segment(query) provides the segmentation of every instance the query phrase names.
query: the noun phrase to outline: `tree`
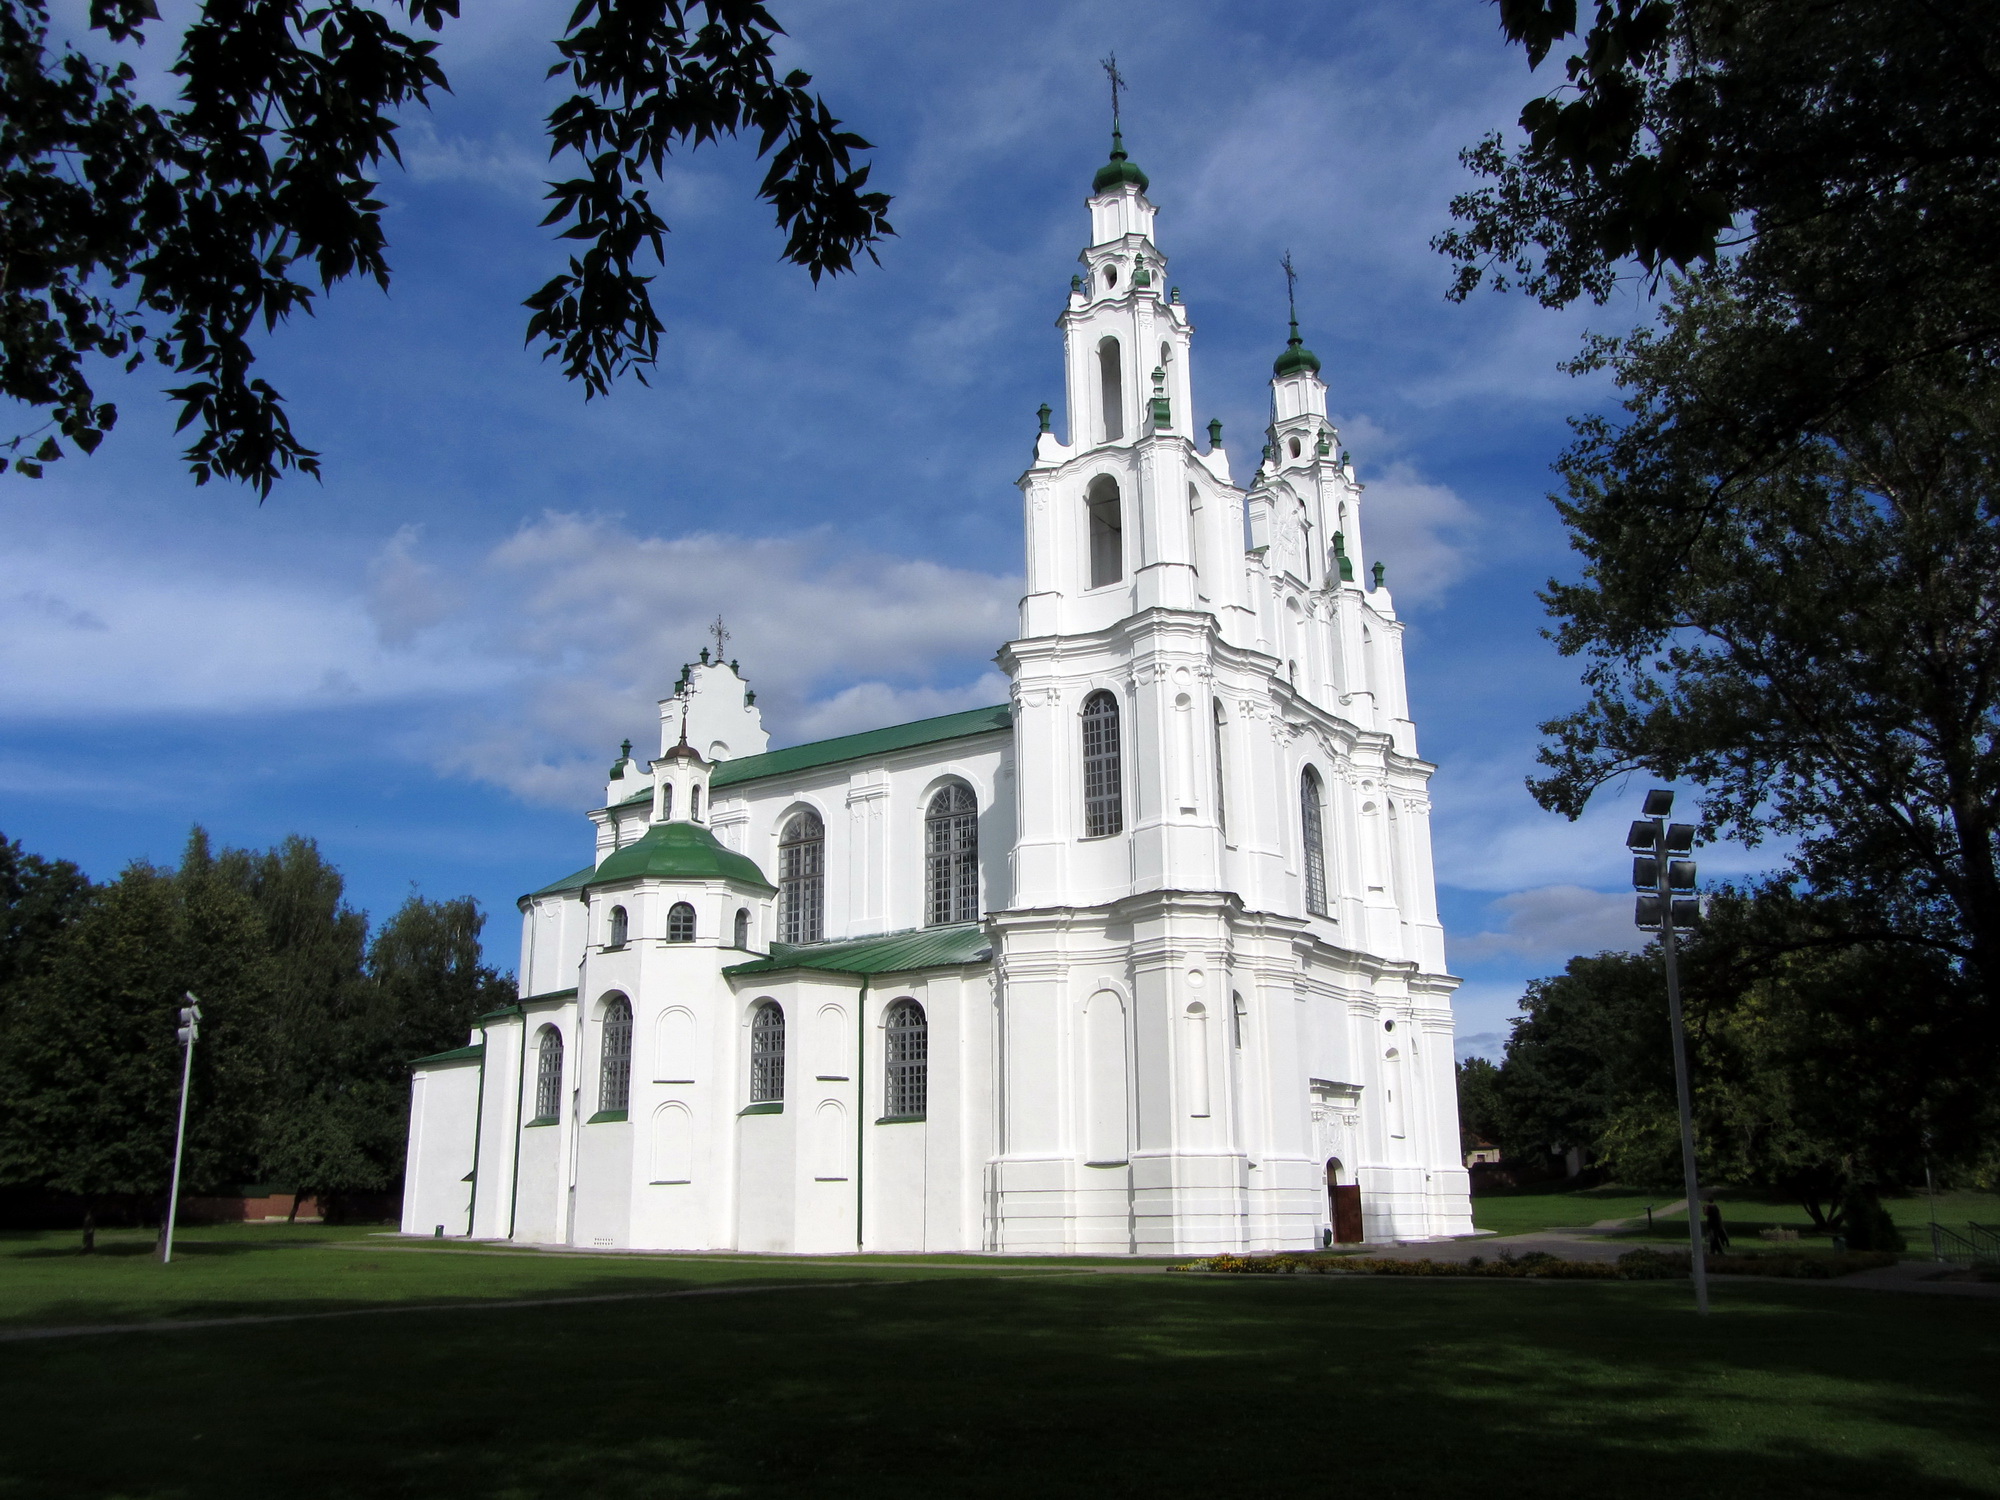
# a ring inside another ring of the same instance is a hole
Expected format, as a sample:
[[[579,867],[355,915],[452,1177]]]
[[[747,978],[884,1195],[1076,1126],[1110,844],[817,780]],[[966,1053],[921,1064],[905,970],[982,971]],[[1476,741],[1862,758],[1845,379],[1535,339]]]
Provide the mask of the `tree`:
[[[247,897],[216,876],[205,836],[196,829],[179,872],[133,864],[63,928],[44,967],[21,983],[0,1054],[0,1092],[10,1103],[0,1122],[0,1181],[33,1184],[84,1199],[86,1249],[92,1242],[95,1205],[111,1194],[164,1197],[169,1179],[182,1064],[174,1027],[185,990],[199,995],[205,1015],[193,1073],[186,1158],[186,1180],[196,1188],[238,1179],[254,1150],[262,1091],[270,972],[259,915]]]
[[[1488,1058],[1472,1057],[1455,1063],[1456,1092],[1461,1133],[1461,1155],[1468,1154],[1482,1144],[1497,1143],[1501,1135],[1499,1087],[1499,1070]]]
[[[256,374],[252,335],[312,309],[316,296],[357,275],[387,288],[391,276],[374,173],[397,156],[397,116],[449,87],[434,38],[459,14],[458,0],[398,0],[409,31],[364,0],[206,0],[179,39],[177,103],[162,109],[138,99],[130,65],[96,63],[66,43],[51,50],[49,0],[0,0],[0,393],[49,414],[44,427],[12,439],[13,468],[33,478],[64,450],[55,435],[25,446],[51,425],[78,450],[93,452],[118,414],[92,387],[92,359],[159,363],[188,379],[168,392],[197,436],[185,454],[198,484],[220,474],[268,491],[284,470],[318,473],[318,455],[293,434],[280,394]],[[558,41],[550,76],[567,75],[574,92],[547,117],[552,156],[573,156],[578,174],[550,184],[548,224],[581,247],[565,269],[528,298],[528,334],[594,397],[625,372],[654,363],[662,329],[639,258],[663,261],[666,227],[644,186],[673,150],[751,132],[770,163],[758,190],[787,234],[783,255],[819,277],[848,270],[891,230],[885,194],[867,191],[866,140],[843,128],[800,70],[779,75],[772,46],[783,30],[758,0],[578,0]],[[90,0],[89,26],[113,44],[139,45],[160,20],[153,0]]]
[[[1493,184],[1462,195],[1451,206],[1460,224],[1435,243],[1459,265],[1453,296],[1462,299],[1482,283],[1522,286],[1550,306],[1607,297],[1623,270],[1635,269],[1654,286],[1663,272],[1732,263],[1793,336],[1800,382],[1736,393],[1775,452],[1884,376],[1936,358],[1991,368],[2000,340],[2000,92],[1994,85],[1994,17],[1980,0],[1933,0],[1915,7],[1865,0],[1598,0],[1589,29],[1579,36],[1577,0],[1498,0],[1503,30],[1537,68],[1565,38],[1577,38],[1559,89],[1522,109],[1523,143],[1511,151],[1496,134],[1464,152],[1464,161]]]
[[[25,851],[19,843],[0,836],[0,1045],[3,1045],[10,988],[40,969],[64,929],[86,910],[94,890],[89,880],[68,860],[48,860]]]

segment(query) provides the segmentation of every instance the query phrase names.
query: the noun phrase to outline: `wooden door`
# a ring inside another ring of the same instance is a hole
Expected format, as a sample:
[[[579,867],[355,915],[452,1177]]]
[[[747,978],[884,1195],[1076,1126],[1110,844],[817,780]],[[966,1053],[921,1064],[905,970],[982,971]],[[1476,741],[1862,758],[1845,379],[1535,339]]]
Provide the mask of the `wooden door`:
[[[1344,1244],[1361,1243],[1364,1237],[1361,1197],[1358,1185],[1335,1185],[1330,1188],[1335,1243]]]

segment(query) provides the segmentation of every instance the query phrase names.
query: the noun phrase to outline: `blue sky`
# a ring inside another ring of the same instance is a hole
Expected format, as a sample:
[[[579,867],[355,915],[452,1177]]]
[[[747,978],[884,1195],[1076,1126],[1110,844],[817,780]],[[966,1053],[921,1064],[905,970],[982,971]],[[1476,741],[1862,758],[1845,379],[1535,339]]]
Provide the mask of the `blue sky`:
[[[1369,492],[1364,531],[1410,624],[1407,653],[1421,751],[1433,761],[1437,868],[1460,993],[1461,1045],[1494,1050],[1526,978],[1631,937],[1620,835],[1638,788],[1570,826],[1526,797],[1538,722],[1576,702],[1575,670],[1541,641],[1536,586],[1571,563],[1545,495],[1570,414],[1606,402],[1606,391],[1557,372],[1586,326],[1620,329],[1643,315],[1636,302],[1557,315],[1515,296],[1446,303],[1447,265],[1427,248],[1464,180],[1458,148],[1511,121],[1536,83],[1477,0],[1334,4],[775,0],[789,63],[810,69],[835,110],[875,143],[875,183],[896,196],[881,265],[818,287],[782,262],[751,150],[731,143],[679,159],[655,193],[674,229],[658,283],[667,352],[652,380],[591,403],[522,345],[522,299],[562,264],[540,220],[550,43],[568,4],[481,0],[444,40],[454,94],[404,130],[406,168],[384,182],[395,288],[347,287],[264,342],[263,365],[326,466],[324,482],[289,480],[265,503],[231,485],[195,488],[179,461],[159,371],[105,381],[124,417],[97,456],[57,464],[40,483],[0,477],[0,831],[107,879],[133,858],[172,862],[193,822],[235,845],[310,834],[347,873],[352,900],[381,917],[409,893],[477,896],[490,913],[489,957],[512,969],[515,897],[587,856],[586,806],[621,736],[645,743],[654,709],[720,609],[779,745],[1004,699],[990,656],[1012,627],[1021,553],[1018,491],[1040,401],[1061,401],[1056,316],[1088,224],[1081,202],[1107,143],[1101,55],[1115,47],[1128,82],[1126,143],[1152,179],[1160,243],[1194,318],[1197,417],[1223,419],[1241,469],[1252,460],[1285,319],[1281,253],[1300,267],[1300,319]],[[1756,867],[1756,856],[1712,850],[1704,873]],[[163,33],[138,60],[155,70],[169,57]]]

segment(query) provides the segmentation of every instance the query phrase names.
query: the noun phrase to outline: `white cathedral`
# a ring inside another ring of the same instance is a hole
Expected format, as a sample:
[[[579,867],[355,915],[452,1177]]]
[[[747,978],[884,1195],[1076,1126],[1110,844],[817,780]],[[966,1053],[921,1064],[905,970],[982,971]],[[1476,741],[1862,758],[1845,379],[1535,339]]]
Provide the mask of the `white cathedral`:
[[[524,897],[519,1002],[480,1018],[470,1045],[415,1063],[403,1230],[536,1244],[671,1250],[1174,1254],[1281,1250],[1471,1233],[1467,1174],[1459,1160],[1451,1007],[1431,862],[1427,785],[1405,694],[1401,630],[1379,563],[1362,578],[1361,488],[1328,416],[1319,360],[1293,334],[1274,366],[1267,444],[1246,489],[1234,483],[1216,422],[1203,448],[1193,432],[1192,322],[1155,243],[1147,179],[1115,138],[1088,200],[1091,236],[1063,312],[1068,442],[1044,427],[1023,477],[1027,585],[1016,638],[999,648],[1010,703],[773,752],[737,664],[701,656],[661,704],[661,754],[614,764],[587,866]]]

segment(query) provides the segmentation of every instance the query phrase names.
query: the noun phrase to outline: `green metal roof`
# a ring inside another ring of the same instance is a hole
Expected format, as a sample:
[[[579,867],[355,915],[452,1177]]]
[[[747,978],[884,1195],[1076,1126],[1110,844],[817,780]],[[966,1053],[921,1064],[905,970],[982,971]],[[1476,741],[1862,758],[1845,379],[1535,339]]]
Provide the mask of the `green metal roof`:
[[[583,882],[586,887],[643,878],[724,879],[775,891],[754,861],[725,847],[708,827],[691,822],[679,821],[655,825],[633,843],[607,856]]]
[[[1011,727],[1011,707],[1002,704],[724,761],[717,765],[710,779],[712,789],[850,761],[959,738],[1005,730]]]
[[[595,872],[596,865],[589,865],[544,887],[529,893],[527,899],[543,896],[561,894],[582,889]]]
[[[1298,329],[1297,319],[1293,316],[1286,350],[1280,354],[1274,362],[1273,371],[1275,376],[1281,377],[1308,370],[1317,375],[1322,368],[1319,358],[1309,349],[1304,348]]]
[[[466,1046],[412,1059],[409,1065],[413,1067],[425,1065],[474,1060],[483,1057],[484,1045],[475,1043]]]
[[[911,930],[848,940],[807,945],[774,944],[769,957],[725,968],[725,975],[747,975],[805,969],[858,974],[892,973],[986,962],[991,958],[991,943],[981,923],[968,923]]]
[[[1143,191],[1149,187],[1149,178],[1136,164],[1130,161],[1124,149],[1121,133],[1114,128],[1112,147],[1109,160],[1095,172],[1092,183],[1092,193],[1101,193],[1122,183],[1134,183]]]

